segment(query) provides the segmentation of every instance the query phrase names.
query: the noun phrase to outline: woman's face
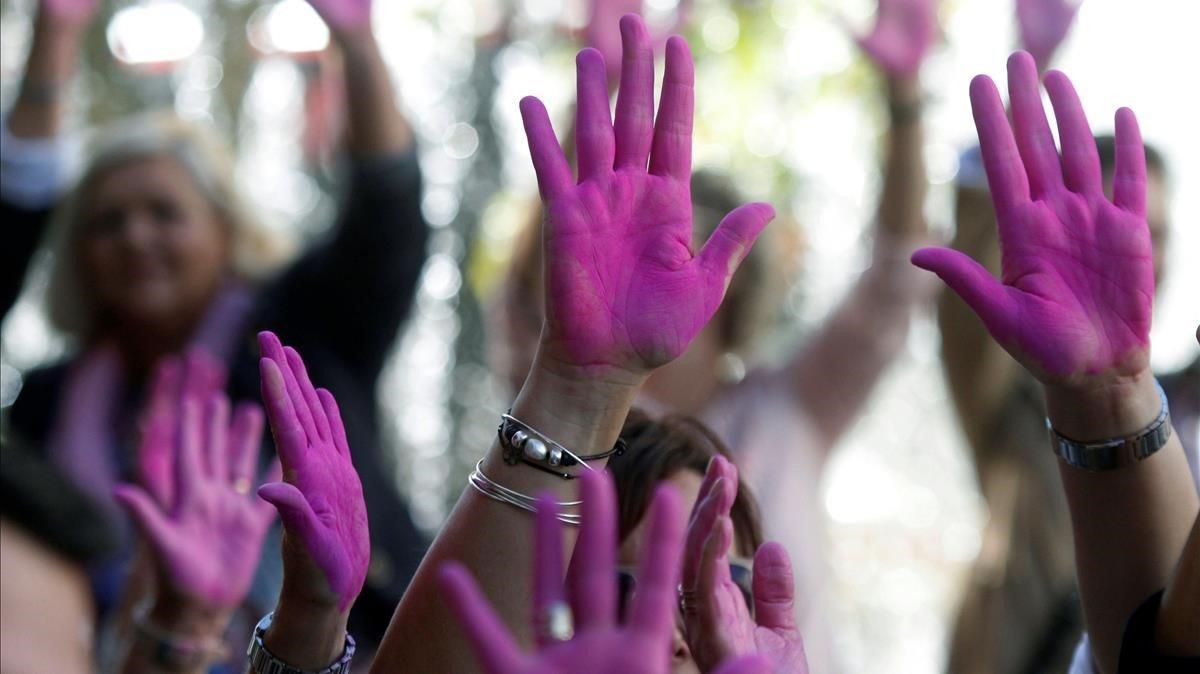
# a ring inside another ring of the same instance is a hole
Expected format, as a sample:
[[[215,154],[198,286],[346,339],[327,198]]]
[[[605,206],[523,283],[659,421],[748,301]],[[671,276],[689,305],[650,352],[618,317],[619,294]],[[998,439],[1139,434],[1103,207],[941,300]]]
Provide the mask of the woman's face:
[[[682,527],[686,529],[687,521],[696,502],[703,479],[702,475],[689,470],[684,470],[663,481],[678,490],[683,507],[680,511],[683,518]],[[672,670],[674,674],[699,674],[699,670],[693,660],[683,635],[681,616],[676,614],[676,626],[672,646]],[[624,541],[618,553],[618,563],[623,568],[636,568],[641,555],[641,544],[645,531],[646,522],[644,518]]]
[[[228,228],[194,182],[187,169],[171,157],[152,157],[122,163],[95,178],[83,199],[80,251],[85,280],[103,314],[136,329],[174,328],[185,322],[198,319],[226,275],[231,246]]]

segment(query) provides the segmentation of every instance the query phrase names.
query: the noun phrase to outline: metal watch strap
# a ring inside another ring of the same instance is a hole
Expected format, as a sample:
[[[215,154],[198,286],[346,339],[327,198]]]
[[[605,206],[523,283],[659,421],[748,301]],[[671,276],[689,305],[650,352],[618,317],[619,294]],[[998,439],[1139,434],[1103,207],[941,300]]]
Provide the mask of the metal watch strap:
[[[247,658],[250,674],[349,674],[352,660],[356,650],[356,643],[352,636],[347,633],[342,655],[333,663],[319,670],[303,670],[282,662],[267,650],[263,641],[265,633],[270,626],[273,619],[273,611],[259,621],[254,630],[253,636],[247,651]]]
[[[1171,426],[1167,398],[1161,386],[1156,383],[1161,401],[1161,409],[1157,418],[1141,432],[1125,437],[1092,442],[1080,442],[1064,437],[1051,426],[1050,419],[1046,420],[1055,454],[1068,465],[1086,470],[1097,471],[1115,470],[1142,461],[1163,448],[1171,437]]]

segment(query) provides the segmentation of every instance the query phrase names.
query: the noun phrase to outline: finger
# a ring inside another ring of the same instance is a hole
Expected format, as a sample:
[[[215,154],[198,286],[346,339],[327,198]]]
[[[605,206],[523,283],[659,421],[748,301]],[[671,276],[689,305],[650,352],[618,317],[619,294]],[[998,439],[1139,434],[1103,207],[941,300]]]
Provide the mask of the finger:
[[[714,483],[722,476],[723,470],[720,464],[723,459],[719,454],[711,458],[706,468],[705,473],[697,493],[696,501],[689,516],[689,523],[694,520],[700,509],[701,505],[711,492]]]
[[[697,506],[696,515],[688,525],[685,541],[685,555],[682,570],[682,587],[686,589],[695,589],[699,583],[705,543],[719,518],[728,515],[732,500],[728,495],[728,483],[723,477],[718,479],[709,495]]]
[[[161,556],[172,540],[173,532],[170,521],[162,510],[144,490],[133,485],[119,484],[114,487],[113,495],[115,499],[128,513],[138,527],[148,539]]]
[[[1098,193],[1103,190],[1099,157],[1096,144],[1081,103],[1072,84],[1065,74],[1058,71],[1052,71],[1045,76],[1045,84],[1054,110],[1062,148],[1062,164],[1066,186],[1073,191],[1081,193],[1091,192]]]
[[[202,439],[200,402],[189,395],[184,398],[181,406],[176,480],[177,492],[176,511],[184,504],[190,502],[198,485],[204,476],[205,470],[201,446]]]
[[[731,212],[722,220],[706,242],[699,253],[700,264],[714,277],[722,280],[726,288],[734,272],[749,253],[755,241],[768,222],[775,218],[775,211],[770,204],[760,202],[742,205]]]
[[[323,388],[316,391],[329,423],[334,445],[343,456],[350,457],[350,452],[345,429],[337,402],[331,392]]]
[[[643,169],[647,166],[654,130],[654,58],[652,44],[643,20],[635,14],[627,14],[620,19],[620,29],[622,40],[622,64],[614,124],[615,136],[615,167],[620,168],[632,168]]]
[[[700,622],[704,631],[709,632],[721,629],[723,616],[717,597],[725,583],[731,583],[728,554],[732,544],[733,532],[732,522],[728,516],[721,516],[715,522],[704,542],[696,588]],[[745,607],[747,615],[750,607]]]
[[[143,419],[143,424],[148,424],[159,418],[172,415],[176,409],[179,401],[181,383],[183,375],[183,361],[177,356],[167,356],[162,359],[155,370],[148,397],[146,407],[147,413]]]
[[[563,583],[563,541],[561,527],[557,517],[559,511],[558,506],[552,494],[544,493],[538,499],[535,517],[535,549],[533,571],[533,613],[535,622],[547,619],[551,606],[565,602]],[[546,629],[535,629],[535,636],[540,647],[548,645]]]
[[[1029,184],[1033,197],[1039,197],[1063,185],[1061,163],[1042,104],[1037,66],[1027,52],[1016,52],[1008,59],[1008,84],[1017,143],[1028,177]]]
[[[1117,111],[1115,118],[1115,164],[1113,178],[1113,204],[1142,218],[1146,218],[1146,160],[1145,151],[1137,120],[1132,110],[1128,108],[1122,108]]]
[[[790,559],[785,549],[779,543],[768,542],[763,544],[755,554],[753,565],[752,592],[754,603],[754,616],[757,624],[768,629],[796,629],[794,604],[795,584]]]
[[[207,429],[204,435],[204,464],[207,470],[207,474],[210,479],[223,481],[227,479],[230,425],[229,420],[230,412],[228,399],[224,394],[210,393],[207,401],[205,423]]]
[[[681,550],[683,541],[682,503],[678,494],[672,487],[665,485],[658,487],[648,515],[648,531],[641,545],[644,552],[639,564],[638,579],[638,590],[633,599],[630,624],[634,629],[642,630],[653,639],[668,640],[673,630]]]
[[[293,347],[285,347],[284,351],[287,358],[289,367],[296,379],[297,384],[307,406],[318,436],[321,440],[328,441],[332,440],[328,419],[307,371],[306,367],[299,353]]]
[[[252,482],[258,465],[258,459],[261,449],[264,420],[261,408],[255,403],[243,402],[238,405],[234,413],[234,419],[229,434],[229,463],[227,479],[232,483],[248,484]]]
[[[313,551],[322,544],[322,526],[307,500],[297,487],[287,482],[270,482],[259,487],[257,491],[258,496],[275,507],[288,534],[303,542],[313,559],[319,558]]]
[[[1002,342],[1007,341],[1012,311],[1005,287],[985,268],[969,256],[949,248],[926,247],[914,252],[911,259],[915,266],[937,274],[981,319],[993,337]]]
[[[174,499],[175,457],[180,406],[180,392],[183,368],[182,359],[176,356],[168,356],[162,360],[156,369],[140,424],[141,430],[137,460],[139,481],[155,498],[162,507],[171,508]]]
[[[970,86],[970,96],[974,119],[992,200],[998,212],[1007,211],[1030,200],[1028,179],[998,91],[993,81],[986,76],[980,75],[973,79]]]
[[[306,442],[315,443],[320,437],[307,402],[289,362],[284,348],[277,336],[269,332],[264,332],[259,334],[260,349],[265,357],[275,361],[283,378],[286,394],[291,401],[295,416],[305,434]]]
[[[520,671],[523,657],[512,636],[483,594],[467,569],[457,562],[447,561],[438,569],[438,582],[448,607],[462,628],[482,669],[490,674],[504,674]]]
[[[186,352],[185,360],[184,392],[197,396],[201,400],[206,399],[211,392],[224,389],[227,371],[223,364],[212,354],[199,347],[193,347]]]
[[[578,155],[579,182],[612,172],[614,159],[614,134],[609,107],[606,69],[603,55],[595,49],[583,49],[576,58],[577,78],[576,142]]]
[[[607,474],[599,471],[585,471],[581,478],[581,524],[572,560],[572,572],[568,582],[568,590],[576,624],[576,631],[607,628],[615,624],[617,608],[616,561],[616,507],[614,489]]]
[[[276,361],[264,357],[260,359],[261,394],[278,453],[286,468],[294,469],[302,465],[307,449],[307,443],[304,432],[297,417],[290,398],[287,394],[282,374]]]
[[[558,142],[547,112],[541,101],[533,96],[522,98],[520,105],[520,109],[531,158],[536,174],[542,200],[547,203],[570,188],[573,183],[570,168]]]
[[[686,40],[678,36],[673,36],[667,41],[665,68],[657,119],[656,118],[649,171],[656,175],[673,177],[686,183],[691,178],[691,159],[694,105],[694,63]]]

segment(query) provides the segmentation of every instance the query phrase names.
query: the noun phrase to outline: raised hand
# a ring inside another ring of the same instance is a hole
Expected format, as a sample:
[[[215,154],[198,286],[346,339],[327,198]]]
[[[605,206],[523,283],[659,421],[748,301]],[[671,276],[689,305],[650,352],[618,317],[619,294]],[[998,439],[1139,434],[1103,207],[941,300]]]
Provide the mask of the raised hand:
[[[542,497],[536,514],[533,607],[537,649],[530,654],[522,651],[463,566],[449,561],[440,568],[439,582],[449,606],[466,634],[483,670],[489,674],[615,674],[629,672],[664,674],[669,672],[679,555],[683,537],[679,497],[670,487],[659,487],[647,516],[649,521],[638,572],[638,589],[633,597],[627,625],[618,625],[615,550],[616,511],[615,494],[607,474],[589,471],[581,477],[582,519],[569,589],[563,586],[562,535],[554,499]],[[771,670],[763,660],[752,658],[733,662],[721,669],[722,674],[765,674]]]
[[[1014,124],[1011,130],[999,93],[991,80],[981,75],[971,83],[971,101],[999,229],[1003,272],[999,281],[972,259],[956,251],[942,248],[921,249],[912,257],[915,265],[937,273],[980,317],[991,335],[1044,384],[1098,388],[1147,370],[1154,281],[1151,240],[1145,213],[1145,154],[1133,111],[1123,108],[1116,113],[1116,162],[1111,201],[1104,194],[1097,148],[1079,100],[1067,76],[1053,71],[1044,78],[1058,124],[1063,153],[1057,151],[1040,100],[1037,71],[1032,57],[1020,51],[1008,60],[1009,87]]]
[[[184,356],[167,356],[157,367],[151,381],[140,423],[141,435],[137,457],[138,482],[165,509],[171,508],[175,501],[175,458],[178,441],[180,405],[185,398],[204,402],[224,388],[226,373],[224,366],[212,356],[200,349],[192,349]],[[245,492],[250,485],[239,485]],[[255,459],[252,454],[247,460]]]
[[[98,0],[42,0],[40,14],[42,18],[51,20],[56,24],[66,24],[74,26],[82,26],[90,22],[99,4]]]
[[[361,483],[353,465],[337,403],[327,389],[314,389],[300,355],[290,347],[284,347],[273,333],[264,332],[259,335],[262,394],[283,470],[283,481],[266,484],[257,491],[260,497],[276,506],[285,528],[284,549],[285,587],[310,589],[314,601],[335,602],[339,611],[345,611],[356,598],[365,580],[370,554],[368,523]]]
[[[343,34],[364,28],[369,29],[371,20],[372,0],[308,0],[321,17],[335,34]]]
[[[936,0],[879,0],[876,22],[871,32],[864,36],[855,37],[860,47],[877,66],[889,75],[897,77],[912,77],[916,75],[938,33]]]
[[[172,504],[166,507],[142,487],[122,483],[115,488],[115,498],[125,507],[149,540],[160,569],[159,579],[173,592],[210,608],[229,608],[240,604],[248,591],[260,556],[262,543],[275,514],[270,507],[250,495],[251,482],[255,476],[263,424],[261,411],[252,404],[238,405],[231,425],[228,399],[222,393],[209,396],[205,411],[200,400],[188,394],[173,408],[178,431],[170,445],[175,474]],[[278,463],[269,470],[267,479],[278,479]]]
[[[1083,0],[1016,0],[1017,21],[1021,44],[1033,57],[1040,69],[1047,68],[1053,55],[1067,35]]]
[[[672,36],[666,46],[666,68],[657,120],[653,121],[653,55],[646,27],[639,17],[627,14],[620,22],[624,52],[615,121],[611,121],[603,55],[587,48],[577,55],[577,137],[579,177],[575,181],[541,102],[532,96],[521,101],[521,111],[545,209],[543,240],[546,253],[546,316],[539,353],[541,363],[582,373],[591,378],[636,379],[679,356],[716,311],[731,276],[774,211],[766,204],[749,204],[731,212],[698,253],[693,253],[690,187],[694,65],[685,40]]]
[[[794,618],[794,584],[790,561],[785,550],[778,543],[766,543],[755,553],[752,579],[753,616],[740,588],[732,581],[728,556],[733,540],[733,526],[729,514],[735,498],[738,481],[736,467],[718,455],[710,461],[687,531],[682,581],[686,599],[682,603],[686,635],[690,651],[702,671],[708,671],[714,664],[732,657],[756,654],[770,663],[772,672],[779,674],[808,674],[808,669],[802,639]]]

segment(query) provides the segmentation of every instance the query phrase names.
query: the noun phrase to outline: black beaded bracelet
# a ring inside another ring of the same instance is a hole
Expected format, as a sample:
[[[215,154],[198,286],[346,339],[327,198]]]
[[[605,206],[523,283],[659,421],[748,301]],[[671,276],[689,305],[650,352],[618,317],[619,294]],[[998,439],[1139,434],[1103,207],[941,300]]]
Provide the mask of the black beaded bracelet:
[[[627,443],[619,437],[611,450],[591,455],[577,455],[558,443],[538,432],[526,424],[508,414],[504,414],[497,431],[505,463],[512,465],[522,463],[567,480],[574,479],[577,475],[553,469],[559,466],[568,467],[621,455],[627,450]]]

